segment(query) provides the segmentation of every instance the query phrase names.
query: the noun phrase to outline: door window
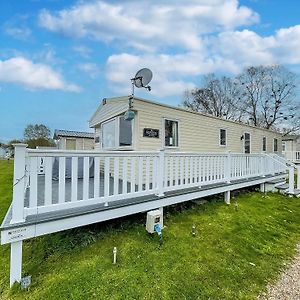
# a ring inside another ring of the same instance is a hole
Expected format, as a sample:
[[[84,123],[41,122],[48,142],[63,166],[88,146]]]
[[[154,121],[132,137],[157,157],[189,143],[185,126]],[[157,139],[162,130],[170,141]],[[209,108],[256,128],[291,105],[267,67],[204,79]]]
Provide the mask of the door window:
[[[246,153],[250,153],[251,151],[251,138],[249,133],[244,133],[244,152]]]

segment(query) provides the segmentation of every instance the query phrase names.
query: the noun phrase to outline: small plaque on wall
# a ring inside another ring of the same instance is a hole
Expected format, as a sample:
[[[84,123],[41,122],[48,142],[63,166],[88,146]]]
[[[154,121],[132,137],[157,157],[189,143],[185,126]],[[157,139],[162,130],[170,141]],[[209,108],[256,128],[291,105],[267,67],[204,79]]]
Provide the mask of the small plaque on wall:
[[[159,138],[159,129],[145,128],[144,127],[143,133],[143,137]]]

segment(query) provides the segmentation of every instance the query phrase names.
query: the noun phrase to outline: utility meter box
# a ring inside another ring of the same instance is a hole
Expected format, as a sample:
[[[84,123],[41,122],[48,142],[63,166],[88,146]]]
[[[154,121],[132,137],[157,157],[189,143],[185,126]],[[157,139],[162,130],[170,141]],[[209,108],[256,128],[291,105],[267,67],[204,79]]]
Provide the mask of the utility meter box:
[[[154,228],[156,224],[160,225],[160,228],[163,228],[163,215],[161,211],[159,210],[154,210],[147,212],[146,230],[150,233],[154,233],[155,232]]]

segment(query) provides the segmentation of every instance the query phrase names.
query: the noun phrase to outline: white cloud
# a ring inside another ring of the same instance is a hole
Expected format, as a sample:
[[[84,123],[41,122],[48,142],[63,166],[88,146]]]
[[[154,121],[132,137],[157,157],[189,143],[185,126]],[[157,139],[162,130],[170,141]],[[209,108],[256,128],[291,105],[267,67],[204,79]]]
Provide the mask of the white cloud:
[[[111,84],[111,89],[125,94],[129,94],[131,87],[130,79],[134,76],[137,70],[146,66],[150,68],[153,72],[153,79],[151,83],[152,89],[151,94],[162,97],[165,96],[182,94],[185,89],[194,87],[195,85],[191,82],[182,80],[185,75],[195,74],[197,70],[188,70],[189,62],[181,65],[183,57],[179,56],[177,57],[177,61],[172,64],[169,64],[171,59],[175,59],[171,56],[165,55],[158,56],[148,55],[140,56],[123,53],[124,54],[110,56],[107,62],[106,77]],[[180,71],[181,80],[178,75]]]
[[[72,92],[80,92],[80,87],[74,84],[68,83],[64,80],[60,74],[55,71],[50,67],[44,64],[33,63],[33,62],[22,57],[15,57],[7,60],[0,61],[0,81],[5,82],[9,82],[19,84],[29,89],[39,89],[62,90]]]
[[[300,64],[300,52],[295,50],[300,48],[300,25],[296,25],[288,28],[283,28],[279,30],[273,35],[263,37],[254,32],[249,30],[237,31],[231,31],[223,32],[207,40],[206,47],[210,50],[212,58],[221,57],[226,61],[233,61],[239,72],[244,66],[264,64]]]
[[[77,66],[79,70],[80,70],[86,73],[92,78],[96,78],[96,77],[99,72],[99,68],[96,64],[92,63],[82,63]]]
[[[69,36],[73,38],[88,38],[122,47],[122,53],[110,55],[106,64],[106,77],[112,90],[127,94],[130,90],[130,79],[140,67],[148,67],[153,70],[154,76],[152,84],[153,88],[152,93],[158,96],[177,95],[182,94],[183,90],[199,84],[199,76],[212,72],[219,72],[236,74],[249,65],[268,64],[300,64],[300,33],[300,25],[279,29],[270,36],[262,36],[250,29],[239,29],[239,26],[251,25],[259,22],[259,15],[248,7],[240,5],[238,0],[191,0],[183,1],[175,0],[149,1],[125,0],[120,2],[99,0],[90,2],[82,1],[73,6],[54,13],[45,10],[40,13],[39,18],[40,25],[48,30]],[[93,66],[86,64],[80,64],[78,68],[91,74]],[[86,49],[73,49],[84,54]],[[129,49],[134,48],[134,53]]]
[[[158,2],[147,0],[149,1],[124,1],[121,3],[111,3],[103,1],[84,2],[80,2],[69,9],[65,9],[53,14],[45,10],[40,13],[39,18],[39,22],[41,26],[51,31],[61,33],[73,37],[88,37],[106,42],[119,41],[137,49],[152,50],[160,46],[175,46],[187,49],[201,49],[202,45],[201,34],[214,32],[226,29],[232,29],[238,26],[250,24],[257,22],[259,18],[257,14],[250,9],[239,5],[237,0],[205,0],[197,1],[193,0],[181,1],[162,1]]]
[[[187,88],[197,85],[199,76],[213,72],[219,72],[235,74],[241,72],[243,68],[251,65],[268,64],[300,64],[300,53],[294,50],[300,48],[300,26],[295,26],[285,29],[281,29],[272,36],[262,37],[250,30],[236,31],[227,31],[203,39],[203,46],[201,51],[191,51],[178,54],[152,54],[146,53],[133,55],[128,53],[124,53],[110,56],[107,61],[107,78],[113,89],[119,92],[123,92],[128,91],[129,80],[135,73],[138,69],[146,66],[152,69],[154,74],[153,83],[153,94],[160,96],[164,96],[176,94],[180,95]]]
[[[25,41],[29,39],[32,34],[31,30],[27,24],[28,19],[28,15],[15,14],[12,18],[11,18],[6,21],[3,25],[2,28],[5,34],[9,35],[14,38],[16,39]]]
[[[73,47],[73,50],[79,54],[83,57],[85,58],[89,58],[92,52],[92,49],[89,48],[85,46],[81,45]]]
[[[31,35],[31,33],[32,33],[30,29],[26,27],[12,27],[6,26],[4,30],[6,34],[11,36],[15,38],[15,39],[24,40],[24,41],[28,39]]]

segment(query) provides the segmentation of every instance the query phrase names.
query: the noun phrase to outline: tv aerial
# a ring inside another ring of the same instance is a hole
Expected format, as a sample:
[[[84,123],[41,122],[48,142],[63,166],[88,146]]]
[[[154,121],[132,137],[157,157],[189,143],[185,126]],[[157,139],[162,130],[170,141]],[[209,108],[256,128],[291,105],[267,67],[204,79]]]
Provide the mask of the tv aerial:
[[[132,90],[131,96],[129,98],[129,105],[128,109],[125,113],[124,115],[124,119],[130,121],[134,119],[135,114],[133,110],[132,109],[132,103],[134,96],[135,87],[138,88],[144,88],[148,90],[149,91],[151,91],[151,87],[149,85],[150,81],[152,80],[153,74],[151,70],[147,68],[141,68],[136,74],[134,78],[131,78]]]

